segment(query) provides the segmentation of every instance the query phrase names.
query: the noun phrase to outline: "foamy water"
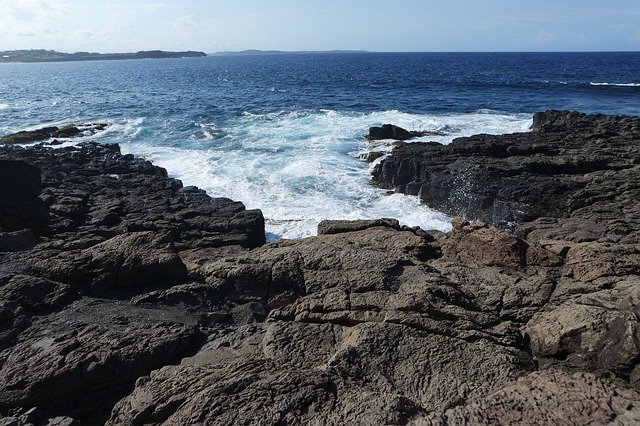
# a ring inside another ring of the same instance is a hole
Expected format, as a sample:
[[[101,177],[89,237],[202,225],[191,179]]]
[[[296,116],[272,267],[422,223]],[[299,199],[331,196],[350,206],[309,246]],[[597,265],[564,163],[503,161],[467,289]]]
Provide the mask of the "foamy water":
[[[561,109],[618,114],[640,114],[637,82],[640,53],[522,54],[411,54],[397,53],[267,55],[172,59],[157,61],[110,61],[0,66],[0,135],[50,125],[109,122],[109,129],[90,138],[101,142],[121,144],[123,152],[145,156],[188,185],[197,185],[215,197],[228,197],[264,211],[270,238],[297,238],[315,234],[318,221],[325,219],[397,218],[406,225],[449,230],[450,219],[419,204],[417,198],[387,192],[371,185],[371,166],[358,158],[372,151],[391,151],[390,141],[370,143],[363,138],[370,126],[391,123],[410,130],[443,132],[447,135],[419,138],[448,144],[453,138],[480,133],[500,134],[527,130],[534,112],[549,109]]]
[[[503,133],[527,131],[531,121],[530,114],[501,114],[490,111],[442,116],[409,114],[397,111],[363,114],[322,110],[257,114],[245,113],[223,126],[215,123],[192,123],[191,130],[180,135],[169,129],[170,124],[139,118],[113,122],[108,131],[96,136],[97,140],[120,142],[123,152],[140,155],[167,169],[171,176],[181,179],[185,184],[199,186],[215,197],[226,197],[243,202],[248,207],[263,210],[270,239],[303,237],[315,235],[317,224],[324,219],[368,219],[391,217],[406,225],[445,231],[450,230],[450,218],[419,203],[416,197],[388,193],[371,185],[371,165],[359,159],[359,154],[381,149],[381,143],[372,143],[363,139],[369,126],[391,123],[410,129],[448,132],[447,136],[426,137],[415,140],[432,140],[448,144],[453,138],[479,133]]]

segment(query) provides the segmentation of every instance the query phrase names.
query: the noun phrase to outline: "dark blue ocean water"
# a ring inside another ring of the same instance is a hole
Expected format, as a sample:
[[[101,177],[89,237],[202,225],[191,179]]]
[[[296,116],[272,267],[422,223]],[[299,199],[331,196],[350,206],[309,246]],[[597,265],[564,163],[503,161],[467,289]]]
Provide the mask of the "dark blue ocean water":
[[[34,64],[0,64],[0,134],[50,124],[104,121],[112,126],[95,140],[121,143],[123,151],[143,155],[168,169],[174,176],[207,189],[211,194],[243,200],[249,207],[263,209],[273,236],[297,237],[312,234],[318,220],[325,218],[357,218],[394,216],[409,224],[447,229],[447,218],[417,205],[414,200],[400,195],[388,196],[369,185],[369,166],[358,159],[358,155],[369,150],[389,147],[368,144],[362,137],[369,126],[390,122],[415,130],[438,130],[448,132],[447,137],[429,138],[445,143],[462,134],[526,131],[534,112],[551,108],[615,114],[640,115],[640,52],[630,53],[381,53],[214,56],[205,58]]]

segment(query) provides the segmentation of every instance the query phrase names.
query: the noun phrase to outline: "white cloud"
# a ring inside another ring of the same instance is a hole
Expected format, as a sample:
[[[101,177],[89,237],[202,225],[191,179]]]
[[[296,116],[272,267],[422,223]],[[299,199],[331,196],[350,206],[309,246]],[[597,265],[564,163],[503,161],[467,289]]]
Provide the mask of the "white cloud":
[[[193,29],[201,26],[205,23],[202,19],[195,15],[186,15],[176,19],[173,26],[177,29]]]
[[[537,44],[547,44],[551,43],[554,39],[555,37],[553,33],[546,32],[546,31],[541,30],[533,37],[533,42]]]

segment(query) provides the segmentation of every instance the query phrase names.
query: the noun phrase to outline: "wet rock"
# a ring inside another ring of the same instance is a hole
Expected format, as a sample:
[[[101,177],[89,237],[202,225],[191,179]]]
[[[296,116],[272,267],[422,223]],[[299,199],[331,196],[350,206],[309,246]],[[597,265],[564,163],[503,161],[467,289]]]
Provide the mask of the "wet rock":
[[[415,137],[432,136],[445,136],[446,133],[438,131],[409,131],[398,126],[390,124],[385,124],[380,127],[374,126],[369,128],[367,139],[371,141],[390,139],[400,141],[411,139]]]
[[[370,128],[367,137],[368,140],[381,140],[388,139],[401,140],[405,140],[413,138],[414,134],[400,127],[390,124],[385,124],[380,127],[375,126]]]
[[[429,206],[449,214],[464,216],[466,220],[477,219],[507,229],[514,229],[517,224],[544,217],[608,220],[622,220],[626,228],[620,225],[610,231],[611,238],[620,237],[624,231],[638,233],[637,219],[640,215],[638,204],[633,205],[632,200],[640,195],[640,148],[637,143],[637,130],[640,126],[640,118],[593,115],[554,111],[536,114],[532,132],[498,136],[482,135],[455,139],[449,146],[432,143],[415,143],[400,145],[374,169],[374,181],[382,187],[417,196]]]
[[[55,126],[50,126],[28,131],[22,131],[0,137],[0,144],[27,144],[42,141],[53,138],[72,138],[87,135],[91,135],[106,129],[108,125],[104,123],[90,123],[92,124],[74,125],[66,125],[61,127]]]

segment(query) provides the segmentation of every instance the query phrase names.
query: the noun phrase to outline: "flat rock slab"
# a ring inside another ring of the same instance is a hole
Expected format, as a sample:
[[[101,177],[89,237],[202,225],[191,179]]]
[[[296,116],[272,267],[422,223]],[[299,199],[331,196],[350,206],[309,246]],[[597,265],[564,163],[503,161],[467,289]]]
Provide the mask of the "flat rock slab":
[[[19,335],[14,345],[0,352],[0,411],[6,412],[19,407],[35,407],[51,416],[67,412],[80,417],[98,411],[120,392],[125,393],[137,378],[157,368],[179,360],[194,351],[203,340],[194,319],[176,310],[153,310],[137,308],[125,302],[83,298],[59,312],[39,317]]]

